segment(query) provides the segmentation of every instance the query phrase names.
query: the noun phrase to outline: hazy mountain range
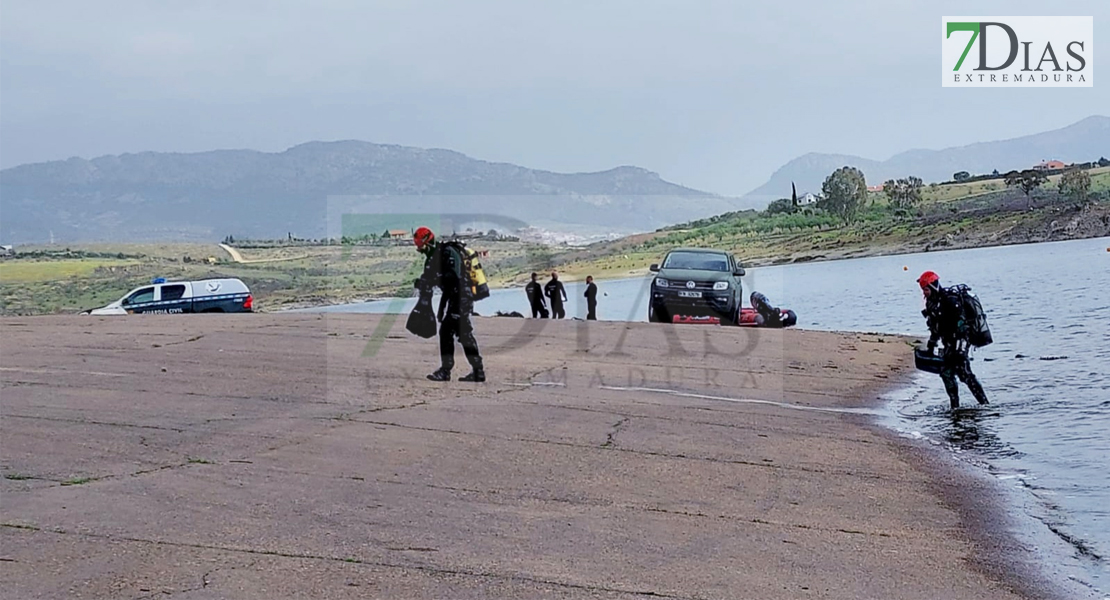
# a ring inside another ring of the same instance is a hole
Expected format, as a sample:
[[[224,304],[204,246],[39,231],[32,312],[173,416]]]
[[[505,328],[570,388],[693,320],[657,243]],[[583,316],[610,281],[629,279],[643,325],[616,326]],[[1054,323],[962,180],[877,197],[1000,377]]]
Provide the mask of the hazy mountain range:
[[[563,174],[475,159],[454,151],[348,141],[305,143],[276,154],[247,150],[224,150],[196,153],[138,153],[22,165],[0,171],[0,243],[84,241],[176,239],[214,241],[229,235],[240,237],[337,237],[344,233],[340,214],[354,212],[382,216],[378,222],[403,227],[450,213],[453,225],[465,225],[468,212],[488,215],[476,220],[501,230],[530,226],[559,231],[633,233],[740,209],[764,206],[768,201],[789,195],[791,180],[803,191],[818,191],[826,175],[845,165],[861,167],[870,183],[915,174],[927,182],[947,180],[960,169],[975,173],[1028,167],[1044,159],[1085,162],[1110,153],[1110,118],[1097,115],[1057,131],[936,151],[913,149],[882,162],[842,155],[806,154],[774,172],[769,182],[742,198],[730,198],[669,183],[650,171],[628,165],[596,173]]]
[[[854,166],[863,171],[869,185],[879,184],[888,179],[916,175],[927,183],[949,181],[955,172],[966,171],[973,175],[1029,168],[1045,160],[1059,160],[1066,163],[1096,160],[1103,156],[1110,156],[1110,116],[1092,116],[1061,129],[999,141],[985,142],[939,150],[911,150],[896,155],[882,162],[851,155],[809,153],[789,162],[774,172],[768,182],[742,197],[745,202],[765,204],[777,198],[790,197],[791,181],[796,182],[800,194],[805,191],[819,193],[825,178],[835,170],[844,166]]]
[[[474,159],[457,152],[350,141],[304,143],[279,153],[227,150],[186,154],[149,152],[23,165],[0,171],[0,236],[14,243],[47,240],[105,240],[166,238],[219,240],[226,236],[284,237],[288,233],[307,238],[342,235],[334,215],[353,210],[382,216],[381,222],[402,226],[410,224],[402,215],[479,213],[497,215],[517,224],[628,232],[649,230],[696,215],[707,216],[737,208],[735,200],[669,183],[648,170],[625,166],[597,173],[560,174]]]

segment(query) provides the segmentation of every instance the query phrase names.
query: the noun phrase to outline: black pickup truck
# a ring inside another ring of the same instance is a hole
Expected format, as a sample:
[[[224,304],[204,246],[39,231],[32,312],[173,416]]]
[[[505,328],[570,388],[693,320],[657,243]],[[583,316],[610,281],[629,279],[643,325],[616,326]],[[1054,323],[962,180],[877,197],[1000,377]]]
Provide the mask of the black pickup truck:
[[[650,269],[657,274],[652,281],[648,315],[648,321],[671,323],[676,316],[717,318],[723,324],[739,324],[743,296],[741,278],[746,271],[732,254],[720,250],[700,248],[676,248],[667,253],[661,264],[652,264]]]

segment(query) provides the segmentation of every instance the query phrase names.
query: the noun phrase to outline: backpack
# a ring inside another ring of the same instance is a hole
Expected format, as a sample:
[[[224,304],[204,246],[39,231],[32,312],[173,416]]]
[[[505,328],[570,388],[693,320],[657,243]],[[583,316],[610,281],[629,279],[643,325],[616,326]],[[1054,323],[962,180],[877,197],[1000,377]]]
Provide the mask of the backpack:
[[[489,297],[490,293],[486,276],[479,260],[478,252],[468,247],[460,240],[450,240],[443,243],[458,250],[463,259],[463,270],[471,289],[473,300],[477,301]]]
[[[967,285],[959,284],[949,289],[957,295],[963,308],[963,317],[967,327],[968,342],[974,347],[984,347],[994,342],[987,322],[985,312],[978,298]]]

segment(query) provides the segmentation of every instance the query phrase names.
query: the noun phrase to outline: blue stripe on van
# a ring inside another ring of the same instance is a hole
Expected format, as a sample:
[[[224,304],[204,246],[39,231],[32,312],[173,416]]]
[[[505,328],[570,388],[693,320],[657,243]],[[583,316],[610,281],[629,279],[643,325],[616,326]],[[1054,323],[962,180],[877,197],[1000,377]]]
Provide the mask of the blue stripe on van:
[[[176,304],[187,301],[200,302],[207,301],[233,299],[241,299],[245,300],[251,294],[247,293],[238,293],[234,294],[228,294],[212,296],[204,296],[187,299],[183,298],[174,300],[167,300],[138,304],[125,305],[129,308],[140,308],[165,305],[168,304]]]

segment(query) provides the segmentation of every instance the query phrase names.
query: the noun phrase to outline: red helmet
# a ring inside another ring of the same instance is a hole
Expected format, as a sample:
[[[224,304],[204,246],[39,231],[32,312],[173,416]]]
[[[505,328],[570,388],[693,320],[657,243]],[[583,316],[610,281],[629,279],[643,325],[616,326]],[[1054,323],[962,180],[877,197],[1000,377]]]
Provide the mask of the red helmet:
[[[934,272],[930,271],[926,271],[919,277],[917,281],[922,289],[926,288],[928,286],[935,288],[939,287],[939,276]]]
[[[434,240],[434,234],[428,227],[419,227],[414,234],[414,242],[418,251],[423,251],[428,244]]]

